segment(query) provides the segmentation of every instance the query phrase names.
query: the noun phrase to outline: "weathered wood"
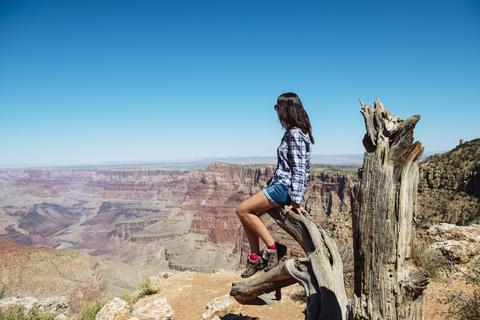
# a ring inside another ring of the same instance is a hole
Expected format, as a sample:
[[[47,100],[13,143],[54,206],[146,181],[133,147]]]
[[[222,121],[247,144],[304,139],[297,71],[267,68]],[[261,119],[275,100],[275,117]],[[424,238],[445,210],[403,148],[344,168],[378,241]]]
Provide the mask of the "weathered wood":
[[[308,218],[291,211],[275,208],[266,212],[277,221],[276,222],[300,244],[305,252],[307,258],[286,261],[284,265],[275,268],[261,276],[249,281],[232,284],[232,290],[230,294],[240,302],[244,302],[261,294],[275,290],[281,285],[278,280],[285,281],[283,277],[289,275],[291,279],[297,281],[305,288],[307,299],[306,319],[325,320],[336,320],[345,319],[347,300],[344,287],[343,276],[343,264],[339,252],[335,243],[318,224]]]
[[[367,132],[363,141],[366,150],[361,181],[351,185],[353,237],[355,266],[354,295],[348,304],[348,319],[423,319],[426,288],[429,280],[428,273],[412,260],[412,248],[415,230],[413,224],[415,210],[419,170],[418,163],[424,150],[419,142],[413,143],[413,130],[421,116],[417,115],[405,120],[392,116],[378,99],[375,102],[375,110],[361,102]]]
[[[249,281],[239,282],[232,283],[232,288],[230,294],[233,297],[240,303],[244,303],[257,297],[263,294],[278,290],[278,289],[297,283],[297,281],[287,269],[287,264],[279,265],[268,272]]]
[[[244,302],[297,281],[305,288],[307,299],[306,319],[324,320],[357,319],[423,319],[426,288],[429,281],[429,275],[423,268],[415,264],[412,254],[414,234],[413,222],[415,211],[418,176],[418,162],[423,152],[420,142],[413,143],[413,130],[421,116],[413,116],[405,121],[401,118],[391,115],[377,98],[374,110],[361,102],[367,132],[363,140],[366,151],[361,176],[361,181],[352,185],[351,196],[355,269],[354,294],[348,305],[343,282],[343,264],[335,243],[322,228],[309,218],[277,208],[269,210],[268,214],[301,245],[307,258],[286,261],[283,266],[278,266],[267,273],[250,281],[233,283],[231,294],[240,302]]]

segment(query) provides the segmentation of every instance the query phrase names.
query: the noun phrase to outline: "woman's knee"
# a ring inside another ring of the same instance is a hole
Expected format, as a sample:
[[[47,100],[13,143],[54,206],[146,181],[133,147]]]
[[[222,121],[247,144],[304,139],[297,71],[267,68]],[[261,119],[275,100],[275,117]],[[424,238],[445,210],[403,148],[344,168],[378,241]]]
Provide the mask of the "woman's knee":
[[[248,207],[247,209],[243,202],[241,204],[237,206],[236,211],[237,215],[241,218],[245,216],[247,214],[249,214]]]
[[[242,204],[241,204],[239,205],[238,205],[236,209],[236,213],[239,217],[243,215],[242,206],[241,208]]]

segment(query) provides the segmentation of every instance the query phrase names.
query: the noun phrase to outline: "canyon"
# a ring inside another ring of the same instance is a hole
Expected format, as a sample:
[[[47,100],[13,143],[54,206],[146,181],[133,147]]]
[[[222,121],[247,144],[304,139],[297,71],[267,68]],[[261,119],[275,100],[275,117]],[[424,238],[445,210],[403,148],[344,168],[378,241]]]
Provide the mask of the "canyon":
[[[221,268],[236,269],[244,265],[249,250],[247,241],[235,212],[236,206],[248,197],[265,187],[276,167],[269,165],[238,165],[213,162],[206,169],[180,170],[169,170],[155,167],[89,168],[0,169],[0,240],[7,238],[16,243],[30,246],[39,245],[60,249],[77,249],[100,262],[100,267],[112,293],[125,293],[144,277],[155,274],[160,270],[193,271],[207,272]],[[354,178],[346,173],[328,172],[313,166],[304,205],[318,223],[328,223],[332,231],[341,229],[350,210],[349,184]],[[266,215],[262,218],[277,240],[289,247],[288,256],[302,256],[302,249]],[[341,217],[337,225],[334,218],[326,220],[330,217]]]
[[[235,212],[236,207],[244,200],[264,188],[276,168],[270,165],[241,165],[212,162],[209,166],[190,169],[147,167],[0,169],[0,245],[22,252],[26,250],[12,244],[22,245],[68,256],[81,267],[83,259],[94,267],[94,290],[84,296],[95,296],[101,290],[103,297],[130,293],[141,280],[167,270],[209,272],[222,269],[234,270],[243,268],[249,252],[248,243]],[[420,164],[420,177],[416,219],[420,237],[429,238],[429,226],[443,222],[472,224],[480,221],[479,190],[479,174],[480,140],[476,139],[456,148],[448,153],[435,155]],[[304,205],[316,222],[324,227],[348,255],[351,245],[350,184],[357,179],[357,167],[348,168],[313,166]],[[24,296],[34,293],[22,287],[21,282],[10,280],[14,273],[7,268],[21,268],[20,254],[7,256],[11,267],[2,266],[2,282],[8,294]],[[272,221],[267,214],[261,217],[275,240],[288,246],[287,257],[298,257],[304,254],[297,243]],[[347,281],[353,268],[351,261],[344,259]]]

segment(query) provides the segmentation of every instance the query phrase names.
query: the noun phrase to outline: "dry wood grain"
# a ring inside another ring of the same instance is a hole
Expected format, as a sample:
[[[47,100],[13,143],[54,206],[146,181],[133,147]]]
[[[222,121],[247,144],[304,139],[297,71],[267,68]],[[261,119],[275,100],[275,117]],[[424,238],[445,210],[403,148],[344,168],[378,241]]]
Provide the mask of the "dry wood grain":
[[[375,319],[423,319],[426,289],[429,281],[429,274],[412,260],[412,248],[414,237],[414,221],[419,171],[418,163],[424,149],[419,142],[413,143],[413,130],[421,116],[417,115],[404,120],[389,113],[377,98],[374,108],[361,103],[367,132],[362,142],[366,150],[360,181],[351,186],[352,215],[355,271],[354,294],[349,303],[346,297],[343,278],[343,264],[336,244],[319,225],[309,218],[280,208],[271,209],[267,213],[303,247],[306,257],[289,261],[252,280],[233,283],[231,294],[241,303],[298,281],[305,289],[307,298],[306,320]]]

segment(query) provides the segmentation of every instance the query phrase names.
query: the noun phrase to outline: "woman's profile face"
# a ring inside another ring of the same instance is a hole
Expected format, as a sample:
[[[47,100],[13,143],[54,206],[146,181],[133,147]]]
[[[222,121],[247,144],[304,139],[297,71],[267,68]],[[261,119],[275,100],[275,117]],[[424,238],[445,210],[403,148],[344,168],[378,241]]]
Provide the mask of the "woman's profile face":
[[[277,117],[280,119],[278,120],[282,120],[280,118],[279,110],[279,106],[278,105],[274,105],[274,108],[277,114]]]

